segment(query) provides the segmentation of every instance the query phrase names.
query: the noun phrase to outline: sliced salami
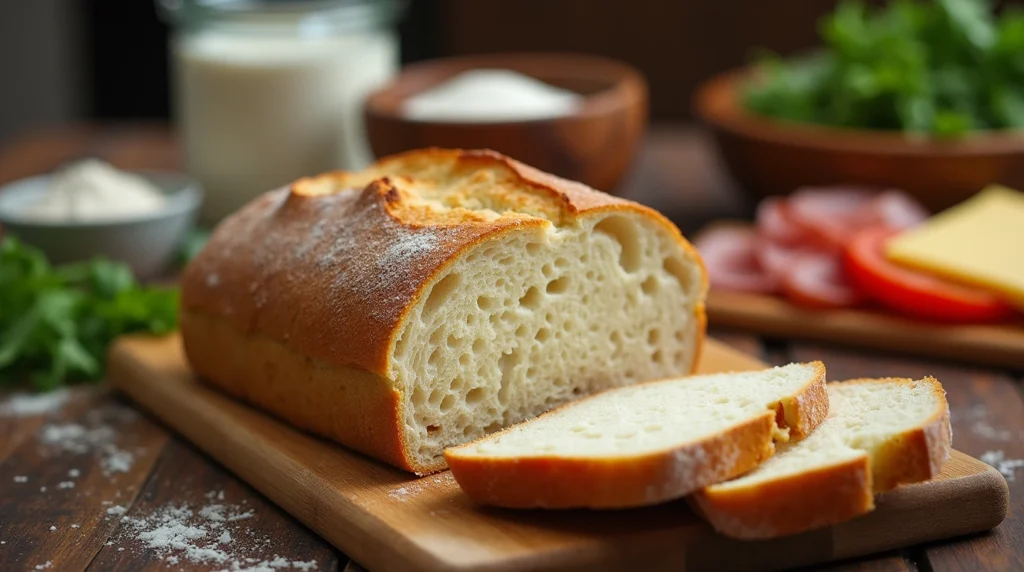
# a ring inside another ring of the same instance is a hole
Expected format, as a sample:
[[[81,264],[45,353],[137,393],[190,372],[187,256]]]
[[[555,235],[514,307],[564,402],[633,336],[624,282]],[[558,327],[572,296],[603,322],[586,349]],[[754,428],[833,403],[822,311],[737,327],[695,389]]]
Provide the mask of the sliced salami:
[[[853,306],[861,302],[861,295],[848,281],[843,270],[841,258],[831,255],[804,255],[795,260],[791,269],[784,277],[781,283],[782,291],[796,304],[812,308],[840,308]]]
[[[759,237],[753,229],[736,227],[718,227],[703,234],[695,244],[705,263],[711,287],[725,290],[756,293],[773,293],[777,291],[778,281],[760,265],[755,254],[755,246]]]

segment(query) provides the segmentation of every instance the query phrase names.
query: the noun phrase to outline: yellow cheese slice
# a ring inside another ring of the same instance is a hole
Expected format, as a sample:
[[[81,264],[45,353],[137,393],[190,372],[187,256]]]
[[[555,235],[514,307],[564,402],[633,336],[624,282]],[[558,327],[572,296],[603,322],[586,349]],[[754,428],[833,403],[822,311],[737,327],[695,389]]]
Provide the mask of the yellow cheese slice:
[[[894,262],[946,277],[952,280],[983,287],[1006,297],[1012,303],[1024,309],[1024,194],[1001,186],[990,186],[970,199],[933,217],[921,225],[894,238],[886,244],[886,257]]]

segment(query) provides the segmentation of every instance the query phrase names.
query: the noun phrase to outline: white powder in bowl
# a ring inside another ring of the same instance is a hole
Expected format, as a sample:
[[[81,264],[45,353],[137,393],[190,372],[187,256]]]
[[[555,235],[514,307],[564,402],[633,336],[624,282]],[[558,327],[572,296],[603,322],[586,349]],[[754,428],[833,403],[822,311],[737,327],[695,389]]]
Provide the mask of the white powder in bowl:
[[[580,94],[553,86],[528,76],[508,70],[496,69],[477,69],[462,73],[429,89],[414,95],[403,102],[402,113],[406,118],[415,120],[478,123],[528,121],[566,116],[574,112],[579,105],[582,98]]]

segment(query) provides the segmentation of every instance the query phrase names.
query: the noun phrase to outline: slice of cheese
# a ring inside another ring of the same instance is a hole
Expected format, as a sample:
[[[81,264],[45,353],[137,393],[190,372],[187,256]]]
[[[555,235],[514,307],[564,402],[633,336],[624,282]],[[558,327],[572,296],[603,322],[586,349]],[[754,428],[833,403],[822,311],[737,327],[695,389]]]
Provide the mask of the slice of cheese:
[[[980,286],[1002,295],[1019,307],[1024,308],[1024,194],[1001,186],[990,186],[970,199],[933,217],[921,225],[892,239],[886,246],[886,255],[890,261],[946,277],[959,282]]]

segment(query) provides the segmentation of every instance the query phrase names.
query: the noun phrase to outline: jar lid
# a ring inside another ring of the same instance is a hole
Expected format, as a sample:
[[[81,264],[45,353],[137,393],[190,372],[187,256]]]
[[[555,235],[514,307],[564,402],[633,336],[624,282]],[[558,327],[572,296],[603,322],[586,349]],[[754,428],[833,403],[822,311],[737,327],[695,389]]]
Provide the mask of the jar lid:
[[[156,0],[159,10],[171,24],[187,28],[214,23],[224,25],[236,23],[252,26],[264,26],[269,30],[283,26],[314,29],[349,30],[359,30],[391,25],[404,12],[407,0]]]

